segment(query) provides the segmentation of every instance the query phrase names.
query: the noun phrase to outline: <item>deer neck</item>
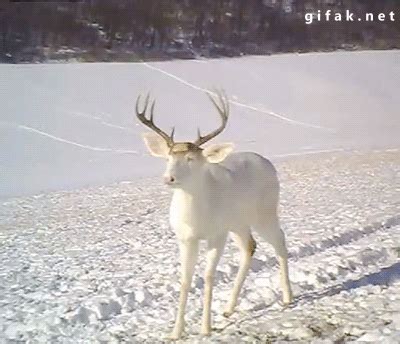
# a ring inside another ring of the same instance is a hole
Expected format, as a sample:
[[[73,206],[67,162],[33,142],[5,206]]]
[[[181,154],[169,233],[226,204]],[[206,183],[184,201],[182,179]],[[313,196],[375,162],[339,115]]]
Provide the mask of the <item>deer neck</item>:
[[[218,185],[220,186],[230,179],[230,173],[226,168],[219,164],[208,164],[195,178],[188,183],[174,190],[174,195],[180,197],[184,197],[193,202],[199,202],[206,201],[216,196],[215,193],[218,193],[220,188]]]
[[[202,199],[209,193],[210,185],[210,177],[208,172],[205,173],[207,174],[198,176],[192,180],[188,183],[174,190],[174,195],[187,198],[188,200],[195,201]]]

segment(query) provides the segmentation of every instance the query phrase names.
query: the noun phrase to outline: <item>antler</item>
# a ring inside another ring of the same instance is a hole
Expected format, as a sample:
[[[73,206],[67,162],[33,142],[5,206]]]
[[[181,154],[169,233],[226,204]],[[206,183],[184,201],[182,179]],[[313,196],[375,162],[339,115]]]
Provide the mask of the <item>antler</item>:
[[[229,114],[229,101],[224,91],[219,91],[221,92],[216,91],[215,93],[218,97],[220,104],[218,104],[216,100],[211,96],[211,92],[207,92],[208,96],[216,108],[218,112],[222,119],[222,123],[220,127],[207,135],[201,136],[200,130],[198,127],[198,139],[193,143],[198,146],[199,146],[205,143],[215,137],[222,132],[225,128],[228,120]]]
[[[145,125],[154,131],[162,137],[166,142],[169,147],[172,147],[174,144],[174,132],[175,128],[173,128],[170,135],[169,135],[156,126],[153,121],[154,114],[155,100],[152,103],[150,113],[150,117],[148,120],[145,115],[148,107],[150,95],[148,94],[147,94],[143,110],[141,113],[139,110],[139,104],[141,95],[138,96],[136,103],[136,114],[138,119]]]

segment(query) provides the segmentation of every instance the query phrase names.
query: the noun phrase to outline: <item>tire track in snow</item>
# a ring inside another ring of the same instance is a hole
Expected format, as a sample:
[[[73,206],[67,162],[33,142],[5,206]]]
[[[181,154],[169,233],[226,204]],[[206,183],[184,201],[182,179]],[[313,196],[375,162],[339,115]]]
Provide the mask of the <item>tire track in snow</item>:
[[[283,154],[271,155],[271,158],[283,158],[295,156],[313,155],[316,154],[329,153],[342,152],[346,150],[342,148],[340,148],[333,149],[317,150],[311,150],[300,152],[296,152]]]
[[[110,152],[118,154],[139,154],[144,156],[148,156],[147,155],[134,150],[127,150],[119,149],[115,150],[110,148],[106,148],[90,146],[75,142],[56,136],[50,134],[31,127],[20,124],[9,122],[4,121],[0,121],[0,126],[13,126],[17,129],[21,129],[32,132],[36,133],[54,140],[76,146],[82,148],[100,152]],[[341,148],[337,148],[335,149],[317,150],[313,150],[301,152],[296,152],[283,154],[271,155],[270,158],[272,159],[276,158],[276,159],[289,157],[296,156],[301,156],[327,153],[342,152],[346,150]],[[374,152],[396,152],[400,150],[397,148],[392,148],[384,150],[371,150]],[[122,127],[126,130],[130,130],[128,128]]]
[[[78,111],[68,111],[63,109],[60,111],[62,111],[68,115],[74,116],[76,117],[80,117],[97,121],[102,125],[117,129],[118,129],[133,133],[134,131],[130,128],[122,126],[112,123],[106,121],[101,117],[82,112]]]
[[[53,135],[31,127],[24,125],[10,122],[0,121],[0,125],[7,126],[11,126],[17,129],[21,129],[26,131],[35,133],[53,140],[75,146],[81,148],[93,151],[100,152],[106,152],[118,154],[139,154],[139,152],[134,150],[114,149],[110,148],[98,147],[87,145],[72,141]]]
[[[334,129],[317,125],[294,120],[282,114],[279,114],[275,112],[236,101],[229,98],[229,102],[234,105],[244,108],[263,113],[289,123],[295,125],[317,129],[333,132],[335,132]],[[141,63],[148,68],[157,71],[174,79],[179,82],[196,90],[208,93],[209,94],[216,95],[215,93],[209,90],[191,83],[175,75],[157,67],[153,66],[146,62]]]
[[[353,149],[337,148],[333,148],[331,149],[311,150],[281,154],[271,155],[270,158],[273,159],[287,158],[291,157],[302,156],[313,155],[329,153],[344,152],[348,152],[355,153],[364,151],[361,149]],[[377,153],[382,152],[399,152],[400,148],[389,148],[385,149],[374,149],[368,150],[371,152]]]

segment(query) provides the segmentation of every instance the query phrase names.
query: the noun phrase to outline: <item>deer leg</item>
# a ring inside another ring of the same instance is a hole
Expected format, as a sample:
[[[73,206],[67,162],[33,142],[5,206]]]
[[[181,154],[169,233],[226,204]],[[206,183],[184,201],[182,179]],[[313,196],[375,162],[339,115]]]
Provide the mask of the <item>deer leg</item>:
[[[277,255],[280,268],[280,281],[282,290],[283,298],[283,302],[286,306],[292,302],[293,298],[289,277],[288,258],[288,252],[286,244],[285,235],[281,228],[279,226],[278,222],[276,222],[278,227],[276,229],[273,233],[274,233],[271,238],[270,241],[274,248]]]
[[[286,306],[287,305],[291,303],[293,299],[293,295],[291,289],[288,270],[288,255],[287,251],[286,246],[283,247],[285,248],[280,251],[282,252],[277,252],[279,264],[280,266],[280,276],[281,284],[283,292],[283,302]]]
[[[283,302],[286,306],[292,302],[293,298],[289,277],[288,258],[288,251],[286,245],[285,235],[283,231],[278,227],[276,231],[270,240],[271,245],[272,244],[277,255],[280,268],[280,282],[282,290]]]
[[[241,255],[239,268],[234,284],[230,300],[223,314],[225,317],[229,317],[234,311],[234,309],[237,303],[239,294],[249,269],[251,261],[251,258],[255,251],[256,243],[251,235],[249,230],[244,231],[246,232],[231,233],[234,240],[237,244],[240,250]]]
[[[277,254],[280,267],[280,280],[283,293],[283,304],[289,304],[292,302],[293,298],[289,277],[288,260],[288,253],[286,244],[285,235],[280,226],[278,217],[274,214],[270,214],[263,222],[255,227],[255,228],[260,235],[273,246],[276,253]]]
[[[202,335],[210,335],[211,331],[211,311],[212,293],[213,283],[216,267],[221,256],[225,245],[226,239],[226,235],[216,239],[208,241],[207,254],[207,260],[205,274],[205,281],[204,296],[203,311],[201,331]]]
[[[198,240],[192,240],[190,241],[180,242],[179,245],[180,249],[181,271],[181,285],[179,301],[177,314],[175,324],[173,331],[170,336],[170,338],[175,340],[180,338],[184,329],[185,323],[184,317],[188,294],[190,287],[194,270],[194,269],[198,254]]]

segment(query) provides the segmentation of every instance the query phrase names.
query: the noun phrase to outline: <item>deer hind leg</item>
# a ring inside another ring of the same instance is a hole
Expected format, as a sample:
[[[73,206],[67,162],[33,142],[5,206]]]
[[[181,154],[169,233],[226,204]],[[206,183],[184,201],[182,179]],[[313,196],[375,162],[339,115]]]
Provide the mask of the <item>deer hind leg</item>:
[[[181,285],[179,301],[177,314],[174,329],[169,338],[175,340],[180,338],[182,334],[184,329],[185,323],[184,317],[188,294],[190,287],[198,254],[198,247],[199,245],[197,240],[189,241],[179,242],[180,253],[181,273]]]
[[[211,331],[211,313],[212,293],[215,271],[220,258],[223,252],[226,240],[226,235],[208,241],[207,254],[206,258],[205,281],[204,295],[203,312],[201,331],[202,335],[210,335]]]
[[[251,258],[255,251],[256,247],[256,243],[252,236],[249,229],[242,232],[233,232],[231,233],[234,240],[239,247],[241,256],[240,260],[239,269],[236,277],[234,283],[234,285],[230,299],[230,300],[223,314],[225,317],[229,317],[234,311],[234,309],[237,303],[239,294],[249,269],[251,261]]]
[[[280,269],[280,280],[283,293],[283,304],[290,304],[293,299],[289,277],[288,260],[288,254],[285,237],[284,233],[280,227],[279,220],[275,212],[267,214],[269,216],[264,216],[262,221],[253,227],[259,234],[259,235],[273,246],[278,258]]]

